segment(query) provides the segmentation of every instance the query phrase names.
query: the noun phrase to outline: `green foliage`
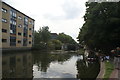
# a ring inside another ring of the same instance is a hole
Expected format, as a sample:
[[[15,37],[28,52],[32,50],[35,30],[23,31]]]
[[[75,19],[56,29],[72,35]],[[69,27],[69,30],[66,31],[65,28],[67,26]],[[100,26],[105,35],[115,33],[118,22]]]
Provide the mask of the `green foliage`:
[[[40,43],[41,40],[40,39],[39,33],[36,31],[34,33],[34,44],[36,44]]]
[[[76,43],[74,39],[72,39],[72,37],[63,33],[59,33],[58,37],[58,41],[59,39],[62,43],[66,44],[65,43],[73,44],[77,44]]]
[[[46,26],[41,28],[40,27],[39,31],[38,31],[41,42],[43,42],[47,43],[50,39],[51,38],[49,28],[50,27]]]
[[[78,72],[77,75],[77,79],[84,80],[96,80],[96,78],[99,73],[99,69],[100,65],[99,67],[99,62],[89,63],[87,67],[87,61],[81,60],[77,60],[77,62],[76,63],[78,64],[76,64],[77,68]]]
[[[49,29],[49,28],[50,27],[46,26],[41,28],[37,31],[35,31],[34,36],[34,41],[35,45],[34,43],[34,49],[45,50],[60,50],[63,44],[69,44],[69,46],[71,49],[75,47],[75,45],[72,45],[77,43],[73,40],[75,39],[72,39],[72,37],[63,33],[61,33],[58,35],[58,39],[51,40],[51,35]]]
[[[51,41],[55,48],[55,50],[60,50],[62,45],[62,42],[58,40],[51,40]]]
[[[39,30],[34,32],[34,48],[32,49],[35,49],[44,50],[48,48],[49,45],[50,47],[50,43],[47,42],[51,39],[49,38],[51,38],[49,28],[50,27],[46,26],[39,29]],[[47,46],[47,44],[48,44],[48,45]]]
[[[46,44],[41,42],[42,43],[34,44],[34,45],[33,49],[46,50],[47,47]]]
[[[120,31],[120,14],[119,16],[120,12],[120,2],[115,2],[117,3],[112,2],[106,3],[105,2],[101,3],[97,3],[93,2],[94,3],[86,3],[86,7],[87,7],[85,16],[84,17],[85,22],[80,30],[78,37],[78,40],[81,44],[84,41],[85,44],[90,48],[94,50],[96,48],[98,51],[99,49],[102,50],[104,52],[108,52],[112,49],[118,46],[120,46],[120,37],[119,39]]]
[[[109,79],[111,74],[114,69],[114,67],[112,63],[111,62],[107,62],[106,60],[105,65],[105,72],[104,77],[105,79],[103,80],[108,80]]]

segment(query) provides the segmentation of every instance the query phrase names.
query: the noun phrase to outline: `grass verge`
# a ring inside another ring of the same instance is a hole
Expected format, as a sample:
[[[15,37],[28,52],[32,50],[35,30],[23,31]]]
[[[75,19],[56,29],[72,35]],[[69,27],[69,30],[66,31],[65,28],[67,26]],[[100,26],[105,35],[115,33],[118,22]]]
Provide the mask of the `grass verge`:
[[[109,61],[110,62],[105,61],[105,69],[104,80],[108,80],[111,74],[114,69],[114,65]]]
[[[78,54],[84,54],[84,52],[85,52],[83,48],[80,48],[78,52]]]

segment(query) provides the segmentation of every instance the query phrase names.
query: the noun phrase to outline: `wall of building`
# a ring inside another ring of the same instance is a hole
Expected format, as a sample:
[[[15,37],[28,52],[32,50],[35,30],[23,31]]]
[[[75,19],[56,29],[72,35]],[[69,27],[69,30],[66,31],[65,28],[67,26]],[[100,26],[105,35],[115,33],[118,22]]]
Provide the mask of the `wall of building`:
[[[24,15],[18,12],[17,13],[17,17],[21,17],[21,19],[17,19],[17,28],[16,27],[17,31],[16,38],[16,43],[17,43],[16,46],[17,47],[22,47],[23,45],[23,28],[24,20],[23,22],[24,16]],[[21,35],[18,35],[18,33],[21,33]],[[21,41],[21,43],[20,43],[17,41]],[[21,25],[21,27],[18,27],[19,26]]]
[[[2,8],[6,9],[7,10],[6,14],[5,12],[2,12],[2,18],[7,20],[7,22],[2,22],[2,29],[6,29],[7,30],[7,34],[6,32],[2,32],[2,39],[7,39],[7,42],[3,42],[2,45],[3,49],[5,46],[5,48],[9,48],[10,47],[9,43],[10,45],[10,28],[9,30],[10,18],[9,11],[10,9],[7,5],[3,4],[2,3]]]
[[[2,10],[2,4],[1,0],[0,1],[0,80],[2,79],[2,49],[1,51],[2,47],[2,40],[1,42],[2,36],[2,30],[1,32],[2,26],[2,22],[1,21],[2,17],[2,13],[1,8]]]
[[[33,43],[33,38],[34,24],[34,20],[24,14],[10,6],[5,3],[2,3],[2,8],[6,9],[8,11],[6,12],[2,12],[2,18],[7,20],[7,22],[2,22],[2,29],[4,29],[8,31],[6,32],[2,32],[2,39],[7,39],[7,42],[2,42],[2,48],[6,49],[11,48],[9,49],[19,48],[23,49],[21,48],[31,48]],[[12,17],[11,15],[11,11],[10,13],[11,9],[14,13],[15,10],[16,15],[15,19],[13,20],[15,20],[16,24],[15,27],[16,25],[16,29],[13,30],[16,30],[16,33],[14,34],[11,33],[11,29],[10,28],[11,24],[11,20],[14,18],[10,18]],[[11,45],[10,38],[10,37],[14,37],[16,38],[15,45]],[[27,30],[26,32],[27,36],[24,36],[24,34],[25,30],[24,32],[25,25]],[[27,22],[27,26],[25,23],[25,17],[28,21]],[[27,41],[25,45],[24,46],[25,41],[22,39],[26,39]]]
[[[1,23],[2,17],[2,13],[1,8],[2,10],[2,4],[1,0],[0,1],[0,40],[1,38],[0,43],[0,48],[2,48],[2,40],[1,42],[2,38],[2,30],[1,32],[2,28],[2,21]]]
[[[28,36],[29,34],[28,39],[28,47],[31,47],[32,46],[32,42],[33,36],[32,37],[33,33],[33,29],[34,31],[33,26],[34,28],[33,23],[34,23],[33,20],[29,19],[29,22],[28,27],[29,25],[28,32]],[[30,37],[30,35],[31,35],[31,36]]]

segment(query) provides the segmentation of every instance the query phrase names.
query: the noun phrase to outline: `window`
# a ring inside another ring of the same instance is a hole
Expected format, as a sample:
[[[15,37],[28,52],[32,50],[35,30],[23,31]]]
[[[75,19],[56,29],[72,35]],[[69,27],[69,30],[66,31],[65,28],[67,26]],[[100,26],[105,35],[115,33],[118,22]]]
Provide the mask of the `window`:
[[[2,42],[7,42],[7,39],[2,39]]]
[[[2,18],[2,22],[6,23],[8,21],[6,19]]]
[[[16,28],[11,28],[10,33],[15,35],[16,33]]]
[[[20,16],[17,17],[19,18],[17,19],[22,20],[22,17]]]
[[[17,24],[16,21],[11,19],[10,22],[10,24],[16,25]]]
[[[31,37],[31,35],[28,36]]]
[[[18,31],[18,35],[21,35],[20,31],[19,33]]]
[[[13,32],[13,30],[10,30],[11,35]]]
[[[24,32],[23,36],[26,37],[28,36],[28,26],[26,25],[24,25],[24,29],[23,34]]]
[[[32,24],[32,21],[30,21],[29,24]]]
[[[10,12],[11,17],[12,19],[16,19],[16,11],[12,9]]]
[[[8,11],[6,9],[2,8],[2,10],[1,8],[2,12],[6,13]]]
[[[25,37],[23,40],[23,46],[27,46],[27,39]]]
[[[31,44],[31,41],[29,41],[29,44]]]
[[[12,19],[10,21],[10,33],[12,34],[16,34],[16,20]]]
[[[2,29],[2,33],[3,32],[7,33],[7,30],[6,29]]]
[[[32,30],[32,28],[29,28],[29,30]]]
[[[19,41],[18,39],[18,43],[21,43],[20,39]]]
[[[21,28],[23,26],[20,24],[17,26]]]
[[[24,25],[28,25],[28,18],[26,16],[24,19]]]
[[[10,36],[10,46],[16,46],[16,37],[14,37]]]

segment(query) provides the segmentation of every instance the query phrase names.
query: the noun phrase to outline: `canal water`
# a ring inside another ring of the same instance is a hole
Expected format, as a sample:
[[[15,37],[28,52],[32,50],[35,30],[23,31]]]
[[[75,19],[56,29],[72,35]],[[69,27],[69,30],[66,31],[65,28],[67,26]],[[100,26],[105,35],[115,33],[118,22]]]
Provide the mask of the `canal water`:
[[[99,72],[100,66],[98,61],[89,61],[83,60],[83,55],[79,55],[76,53],[68,53],[60,52],[62,53],[55,52],[51,53],[49,52],[45,52],[36,51],[32,52],[16,52],[12,53],[12,52],[7,53],[3,53],[2,56],[2,77],[5,78],[29,78],[33,79],[38,78],[73,78],[77,79],[86,80],[85,78],[96,78]]]

